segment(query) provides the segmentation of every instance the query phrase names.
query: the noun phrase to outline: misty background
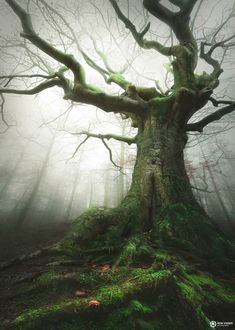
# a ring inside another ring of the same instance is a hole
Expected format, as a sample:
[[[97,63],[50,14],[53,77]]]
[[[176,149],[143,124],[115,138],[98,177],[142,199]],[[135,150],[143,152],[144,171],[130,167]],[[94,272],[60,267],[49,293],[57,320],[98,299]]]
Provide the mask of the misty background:
[[[100,139],[90,138],[83,144],[85,136],[78,134],[85,130],[99,135],[110,133],[134,137],[136,131],[127,120],[122,120],[120,116],[105,113],[91,106],[70,103],[64,99],[60,90],[55,88],[33,96],[5,95],[0,131],[0,227],[3,250],[7,240],[13,247],[15,238],[9,240],[8,232],[20,236],[25,245],[31,240],[36,246],[49,241],[54,241],[62,236],[72,220],[77,218],[81,212],[91,207],[115,207],[121,202],[131,183],[131,175],[135,159],[135,147],[112,140],[107,141],[108,150]],[[165,91],[172,86],[171,68],[168,59],[153,51],[143,51],[139,49],[126,29],[116,18],[109,1],[95,0],[87,2],[58,0],[49,2],[51,6],[66,17],[70,25],[78,35],[80,45],[97,63],[102,64],[102,60],[94,48],[94,44],[106,55],[110,66],[116,70],[126,67],[125,77],[137,85],[156,86]],[[195,195],[200,203],[222,229],[233,235],[235,226],[235,179],[234,175],[235,161],[234,141],[235,133],[235,114],[230,114],[211,124],[205,129],[203,134],[190,134],[185,156],[187,169]],[[27,48],[22,47],[21,28],[18,20],[5,3],[1,0],[0,9],[0,75],[23,73],[33,74],[47,70],[45,62],[54,70],[58,70],[58,63],[45,56],[27,42]],[[22,1],[32,14],[33,23],[39,34],[59,48],[78,57],[85,66],[88,82],[113,93],[123,93],[115,86],[106,84],[100,75],[86,64],[77,50],[62,31],[68,32],[57,15],[45,9],[40,1],[26,1]],[[215,2],[204,0],[198,14],[196,7],[193,15],[195,15],[194,30],[198,41],[213,34],[222,21],[226,19],[234,9],[234,2],[226,0]],[[174,42],[174,37],[170,35],[168,29],[143,11],[140,1],[121,0],[122,8],[138,27],[143,27],[146,21],[151,21],[150,38],[155,38],[167,44]],[[235,82],[234,77],[235,70],[234,51],[228,49],[223,64],[224,73],[221,78],[221,83],[214,96],[219,99],[234,99]],[[235,23],[232,17],[218,34],[218,39],[235,32]],[[12,85],[17,88],[30,88],[40,81],[16,79]],[[192,119],[196,120],[214,109],[210,103]],[[206,64],[200,61],[196,72],[212,71]],[[219,49],[215,56],[223,56]],[[33,60],[38,64],[33,66],[29,62]],[[110,160],[110,149],[113,153]],[[8,253],[1,251],[2,256]],[[167,5],[168,1],[161,1]]]

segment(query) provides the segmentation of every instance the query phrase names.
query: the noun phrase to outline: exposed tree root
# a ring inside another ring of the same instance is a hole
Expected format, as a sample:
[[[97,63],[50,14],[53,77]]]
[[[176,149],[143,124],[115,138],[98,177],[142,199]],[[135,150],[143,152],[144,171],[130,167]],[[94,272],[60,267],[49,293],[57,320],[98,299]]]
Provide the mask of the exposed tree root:
[[[71,233],[60,243],[45,249],[44,254],[40,252],[32,254],[26,258],[21,259],[21,263],[12,263],[10,267],[2,267],[0,274],[0,279],[5,285],[1,292],[0,305],[2,312],[0,321],[4,324],[4,329],[25,330],[40,329],[81,330],[108,329],[132,330],[137,329],[192,330],[209,329],[209,321],[232,321],[232,313],[235,307],[235,288],[231,270],[225,268],[218,258],[217,270],[209,260],[189,249],[184,249],[180,246],[166,245],[164,240],[152,230],[144,233],[131,228],[136,224],[138,229],[138,215],[127,209],[117,210],[90,210],[82,215],[81,221],[75,222]],[[14,279],[14,273],[24,274],[18,279]]]
[[[27,261],[48,255],[55,255],[60,254],[60,252],[57,248],[57,244],[53,244],[53,245],[46,247],[43,248],[39,250],[37,250],[29,254],[23,254],[15,258],[9,259],[11,260],[4,261],[0,263],[0,271],[11,267],[21,263]]]

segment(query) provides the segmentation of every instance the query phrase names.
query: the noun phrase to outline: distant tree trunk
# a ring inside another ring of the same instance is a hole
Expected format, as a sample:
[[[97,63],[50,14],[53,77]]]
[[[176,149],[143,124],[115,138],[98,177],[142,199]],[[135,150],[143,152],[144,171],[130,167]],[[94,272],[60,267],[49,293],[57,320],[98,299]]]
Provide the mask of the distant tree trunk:
[[[64,216],[64,220],[67,221],[70,219],[73,205],[75,195],[77,188],[78,182],[80,171],[80,160],[79,162],[75,172],[73,184],[71,193],[69,199],[68,205],[66,209],[65,215]],[[78,200],[77,202],[79,202]],[[80,159],[81,161],[81,158]]]
[[[188,163],[187,170],[189,177],[189,178],[192,183],[194,190],[194,194],[197,200],[201,206],[203,205],[201,195],[198,189],[197,188],[197,182],[195,178],[194,171],[194,170],[191,165],[191,164]]]
[[[43,163],[41,167],[35,182],[34,182],[29,199],[26,202],[26,203],[21,210],[16,223],[16,228],[21,228],[23,225],[26,219],[28,213],[35,200],[37,193],[41,183],[41,181],[45,173],[53,147],[56,136],[56,131],[55,131],[50,142],[48,149],[44,158]]]
[[[91,175],[90,179],[89,192],[87,198],[88,208],[92,207],[93,205],[93,175]]]
[[[0,192],[0,197],[4,194],[5,190],[6,190],[13,179],[15,175],[20,167],[22,160],[24,157],[25,152],[23,150],[20,154],[20,155],[15,161],[15,163],[12,169],[10,169],[9,174],[8,173],[7,178],[3,186],[1,187]]]
[[[111,180],[112,182],[111,178],[109,166],[107,166],[106,170],[105,168],[104,181],[104,193],[103,206],[105,207],[109,207],[111,203],[111,199],[110,201],[111,195],[111,188],[110,190]]]
[[[230,218],[227,208],[224,203],[223,198],[222,198],[218,188],[217,185],[213,172],[207,160],[204,152],[202,148],[201,147],[201,152],[203,156],[206,166],[206,170],[207,170],[211,180],[214,191],[220,206],[223,212],[223,215],[225,218],[229,227],[234,231],[235,230],[234,225]]]
[[[46,207],[43,212],[40,218],[50,223],[57,222],[57,224],[59,219],[61,219],[61,214],[64,210],[62,203],[61,205],[61,200],[62,202],[64,195],[63,198],[60,194],[61,181],[59,180],[58,179],[55,185],[54,184],[53,190],[50,191],[50,196],[48,196],[47,206]],[[60,215],[60,218],[58,219],[58,215]]]
[[[124,171],[125,171],[124,167],[125,163],[125,146],[123,142],[121,143],[120,154],[120,165],[122,169],[123,170],[119,172],[117,183],[118,182],[117,188],[118,198],[118,206],[124,198],[125,194],[125,175]],[[123,131],[122,134],[124,135]]]
[[[29,192],[29,188],[27,187],[20,198],[17,200],[13,208],[9,213],[6,220],[7,222],[8,227],[12,229],[11,230],[15,231],[15,229],[16,228],[12,227],[12,223],[15,223],[18,213],[18,209],[19,211],[20,207],[24,202]]]

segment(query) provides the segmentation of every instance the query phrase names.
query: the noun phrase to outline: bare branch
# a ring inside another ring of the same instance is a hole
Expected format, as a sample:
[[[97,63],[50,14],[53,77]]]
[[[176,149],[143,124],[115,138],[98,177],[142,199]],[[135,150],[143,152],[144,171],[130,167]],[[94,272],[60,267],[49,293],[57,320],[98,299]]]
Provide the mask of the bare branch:
[[[2,130],[0,134],[2,134],[6,132],[11,126],[12,126],[14,125],[10,125],[5,118],[4,111],[5,99],[3,95],[2,94],[1,92],[0,97],[2,101],[0,107],[1,118],[3,123],[4,123],[6,127],[3,131]]]
[[[135,25],[123,14],[118,5],[116,1],[117,0],[110,0],[111,3],[119,19],[124,23],[126,28],[129,29],[133,36],[139,46],[145,49],[154,49],[161,53],[163,55],[169,56],[172,55],[171,52],[171,47],[166,47],[156,41],[149,41],[145,39],[144,40],[144,36],[148,31],[150,27],[150,23],[144,28],[142,32],[138,32],[136,29]]]
[[[16,89],[0,88],[0,93],[11,94],[29,95],[33,95],[41,92],[42,91],[52,87],[58,86],[59,87],[63,87],[63,84],[61,80],[57,78],[53,79],[43,82],[35,87],[31,89],[27,89],[21,90]]]
[[[122,167],[116,164],[113,159],[112,152],[112,151],[106,142],[105,139],[101,138],[102,142],[108,151],[109,152],[109,156],[111,163],[121,171],[122,169]]]
[[[44,126],[46,126],[52,123],[57,121],[59,118],[63,117],[63,116],[71,111],[73,107],[73,104],[71,104],[65,111],[54,118],[46,122],[42,123],[39,127],[40,128]],[[65,120],[64,124],[66,122]]]
[[[200,52],[200,57],[206,61],[207,63],[213,67],[213,71],[211,75],[211,76],[216,78],[216,79],[223,73],[223,69],[222,69],[220,64],[219,61],[212,58],[212,55],[211,48],[206,54],[205,50],[205,46],[210,46],[210,44],[203,42],[201,43]]]
[[[189,17],[195,5],[198,0],[181,0],[179,1],[183,4],[179,7],[181,8],[180,15],[187,15]]]
[[[74,157],[80,148],[89,138],[89,136],[85,136],[87,137],[78,145],[73,154],[71,158],[75,158]]]
[[[38,78],[51,79],[56,77],[56,74],[51,75],[35,74],[30,75],[24,74],[16,74],[12,75],[6,75],[0,76],[0,80],[5,79],[23,78]]]
[[[86,135],[90,137],[101,139],[105,139],[109,140],[112,139],[123,142],[128,143],[126,144],[130,145],[137,142],[136,141],[135,138],[131,138],[117,135],[113,134],[97,134],[91,133],[87,131],[81,131],[83,132],[75,133],[71,133],[69,134],[76,135]]]
[[[4,80],[7,79],[7,81],[4,85],[6,88],[13,79],[22,78],[37,78],[52,79],[56,77],[56,74],[51,75],[35,74],[30,75],[24,74],[15,74],[13,75],[6,75],[0,76],[0,80]]]
[[[233,3],[233,5],[227,18],[219,25],[214,33],[212,38],[212,42],[213,44],[216,43],[216,38],[219,33],[229,21],[230,19],[234,17],[235,9],[235,3]]]
[[[224,107],[205,117],[201,120],[195,123],[189,124],[186,125],[186,131],[194,131],[203,132],[204,127],[213,122],[216,121],[220,120],[222,117],[234,111],[235,109],[235,102],[230,102],[232,103],[225,107]]]
[[[217,100],[212,97],[210,97],[209,100],[215,107],[217,107],[221,104],[225,105],[229,105],[234,104],[234,101],[228,100]]]
[[[191,25],[190,27],[192,31],[193,31],[196,19],[197,19],[198,14],[200,10],[204,0],[200,0],[200,2],[198,6],[194,16],[192,20]]]
[[[167,25],[171,26],[173,20],[175,16],[175,13],[172,12],[164,6],[159,3],[159,1],[151,0],[144,0],[143,3],[144,6],[151,14],[167,24]]]
[[[75,133],[68,132],[71,134],[74,135],[86,135],[85,139],[80,143],[73,154],[71,158],[73,158],[76,154],[81,146],[90,138],[97,138],[101,140],[105,147],[108,151],[109,152],[109,156],[111,163],[121,171],[122,169],[122,167],[118,165],[114,162],[111,148],[108,145],[105,140],[105,139],[109,139],[111,138],[116,139],[114,136],[110,135],[95,134],[87,132],[83,131],[85,132]],[[125,142],[127,141],[122,140],[121,141]],[[126,139],[128,139],[127,137]],[[118,140],[120,141],[120,139]]]
[[[39,37],[33,29],[30,15],[13,0],[6,0],[6,1],[20,19],[23,29],[23,36],[31,42],[42,51],[65,65],[65,71],[68,67],[74,73],[75,83],[73,87],[68,80],[64,76],[64,67],[55,74],[60,79],[51,79],[50,81],[42,83],[36,87],[28,90],[5,89],[0,89],[0,93],[23,94],[30,95],[38,93],[43,90],[50,87],[57,86],[63,87],[65,94],[64,98],[77,102],[82,102],[86,104],[94,105],[107,112],[116,112],[118,113],[123,112],[141,114],[147,110],[147,103],[140,100],[134,100],[128,97],[109,95],[90,85],[86,84],[81,65],[73,57],[58,50],[48,43]],[[90,57],[82,51],[76,39],[75,40],[78,48],[87,62],[98,70],[102,70],[90,59]],[[112,80],[125,88],[130,84],[124,80],[120,80],[120,77],[111,77]],[[103,68],[101,73],[106,74],[106,72]]]
[[[213,53],[216,49],[220,47],[224,49],[224,53],[223,57],[225,56],[226,52],[227,49],[234,46],[235,45],[234,43],[230,43],[228,42],[235,38],[235,34],[232,35],[218,42],[216,42],[216,38],[219,33],[231,18],[234,17],[234,12],[235,2],[228,17],[222,23],[217,29],[213,35],[212,38],[211,42],[201,42],[200,53],[200,57],[205,60],[208,64],[212,66],[213,68],[212,76],[216,78],[217,78],[223,73],[223,69],[221,67],[222,61],[217,60],[218,59],[213,58]],[[209,47],[208,51],[206,53],[205,48]]]
[[[178,40],[182,43],[189,42],[196,47],[195,41],[189,26],[190,15],[197,1],[198,0],[171,0],[171,2],[180,8],[180,12],[173,12],[164,6],[157,0],[144,0],[143,3],[144,7],[154,16],[163,22],[165,22],[174,32]]]
[[[84,71],[80,63],[76,61],[72,55],[65,54],[54,47],[49,43],[44,40],[35,32],[32,24],[30,15],[14,0],[5,0],[19,18],[23,29],[23,33],[21,33],[21,36],[28,40],[37,47],[45,53],[59,62],[62,63],[70,69],[73,73],[76,81],[82,84],[85,84],[85,78]]]
[[[207,193],[213,193],[213,191],[207,189],[201,188],[199,188],[195,186],[191,185],[191,188],[195,190]]]
[[[121,75],[124,71],[125,67],[119,72],[114,72],[108,64],[107,60],[104,54],[97,48],[96,43],[94,39],[92,39],[93,41],[94,47],[97,53],[101,58],[104,64],[105,68],[106,69],[103,68],[99,65],[82,49],[80,45],[76,34],[66,19],[54,8],[49,5],[46,1],[42,0],[39,1],[49,10],[59,17],[69,31],[71,35],[66,34],[66,37],[70,40],[74,42],[77,48],[77,49],[82,55],[87,64],[99,73],[101,74],[105,81],[109,84],[112,82],[116,83],[119,86],[125,90],[127,90],[126,89],[130,83],[125,80]]]

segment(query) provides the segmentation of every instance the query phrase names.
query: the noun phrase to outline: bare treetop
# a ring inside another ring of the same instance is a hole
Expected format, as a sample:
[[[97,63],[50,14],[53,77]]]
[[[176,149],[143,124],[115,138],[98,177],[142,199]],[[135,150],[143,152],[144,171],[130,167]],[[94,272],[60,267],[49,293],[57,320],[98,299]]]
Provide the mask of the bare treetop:
[[[88,84],[86,76],[86,70],[82,62],[75,56],[67,52],[63,42],[64,52],[44,39],[34,28],[34,23],[29,12],[21,6],[20,2],[13,0],[5,0],[19,18],[23,30],[20,35],[23,39],[28,41],[43,53],[61,65],[57,71],[51,68],[41,56],[32,51],[25,42],[23,45],[34,66],[40,61],[49,69],[48,73],[24,74],[4,74],[0,78],[5,84],[0,88],[0,93],[33,95],[41,92],[46,89],[57,86],[63,90],[65,99],[95,106],[107,112],[120,113],[133,121],[133,126],[138,127],[139,123],[149,112],[153,106],[157,106],[158,102],[171,98],[173,103],[185,102],[187,95],[197,97],[194,107],[181,123],[182,128],[186,126],[186,130],[202,128],[201,124],[192,126],[186,124],[195,113],[206,105],[215,88],[219,85],[219,78],[223,71],[220,61],[213,55],[218,48],[226,50],[234,46],[233,40],[235,35],[231,35],[219,41],[215,41],[217,36],[229,19],[233,17],[232,12],[211,37],[211,42],[202,40],[198,50],[197,42],[192,31],[195,21],[190,25],[190,17],[195,7],[197,15],[203,1],[170,0],[171,5],[177,8],[177,10],[170,9],[162,1],[144,0],[142,6],[150,15],[168,26],[176,38],[172,46],[166,46],[155,38],[147,39],[152,23],[145,20],[146,24],[139,30],[125,12],[126,8],[121,1],[111,0],[109,2],[119,20],[131,34],[139,47],[147,50],[151,49],[171,59],[171,63],[174,81],[174,85],[172,89],[164,92],[158,85],[151,87],[138,86],[124,77],[128,64],[117,72],[112,68],[106,55],[97,45],[96,41],[93,37],[93,48],[101,61],[101,65],[93,57],[81,48],[76,32],[64,16],[53,5],[41,0],[35,4],[42,6],[41,13],[44,8],[52,17],[54,26],[59,32],[62,40],[64,35],[69,41],[74,44],[85,63],[102,76],[107,84],[115,84],[125,91],[122,95],[115,95],[105,92],[94,84]],[[17,78],[25,78],[29,79],[42,78],[42,82],[30,89],[10,88],[11,82]],[[195,76],[195,69],[198,63],[198,56],[212,67],[213,72]],[[220,114],[224,115],[232,111],[234,105],[230,104],[228,112],[226,107]],[[204,123],[209,124],[217,115],[217,111],[214,116],[206,117]],[[57,21],[53,17],[58,18],[67,29],[63,31]],[[73,80],[69,73],[72,72]]]

